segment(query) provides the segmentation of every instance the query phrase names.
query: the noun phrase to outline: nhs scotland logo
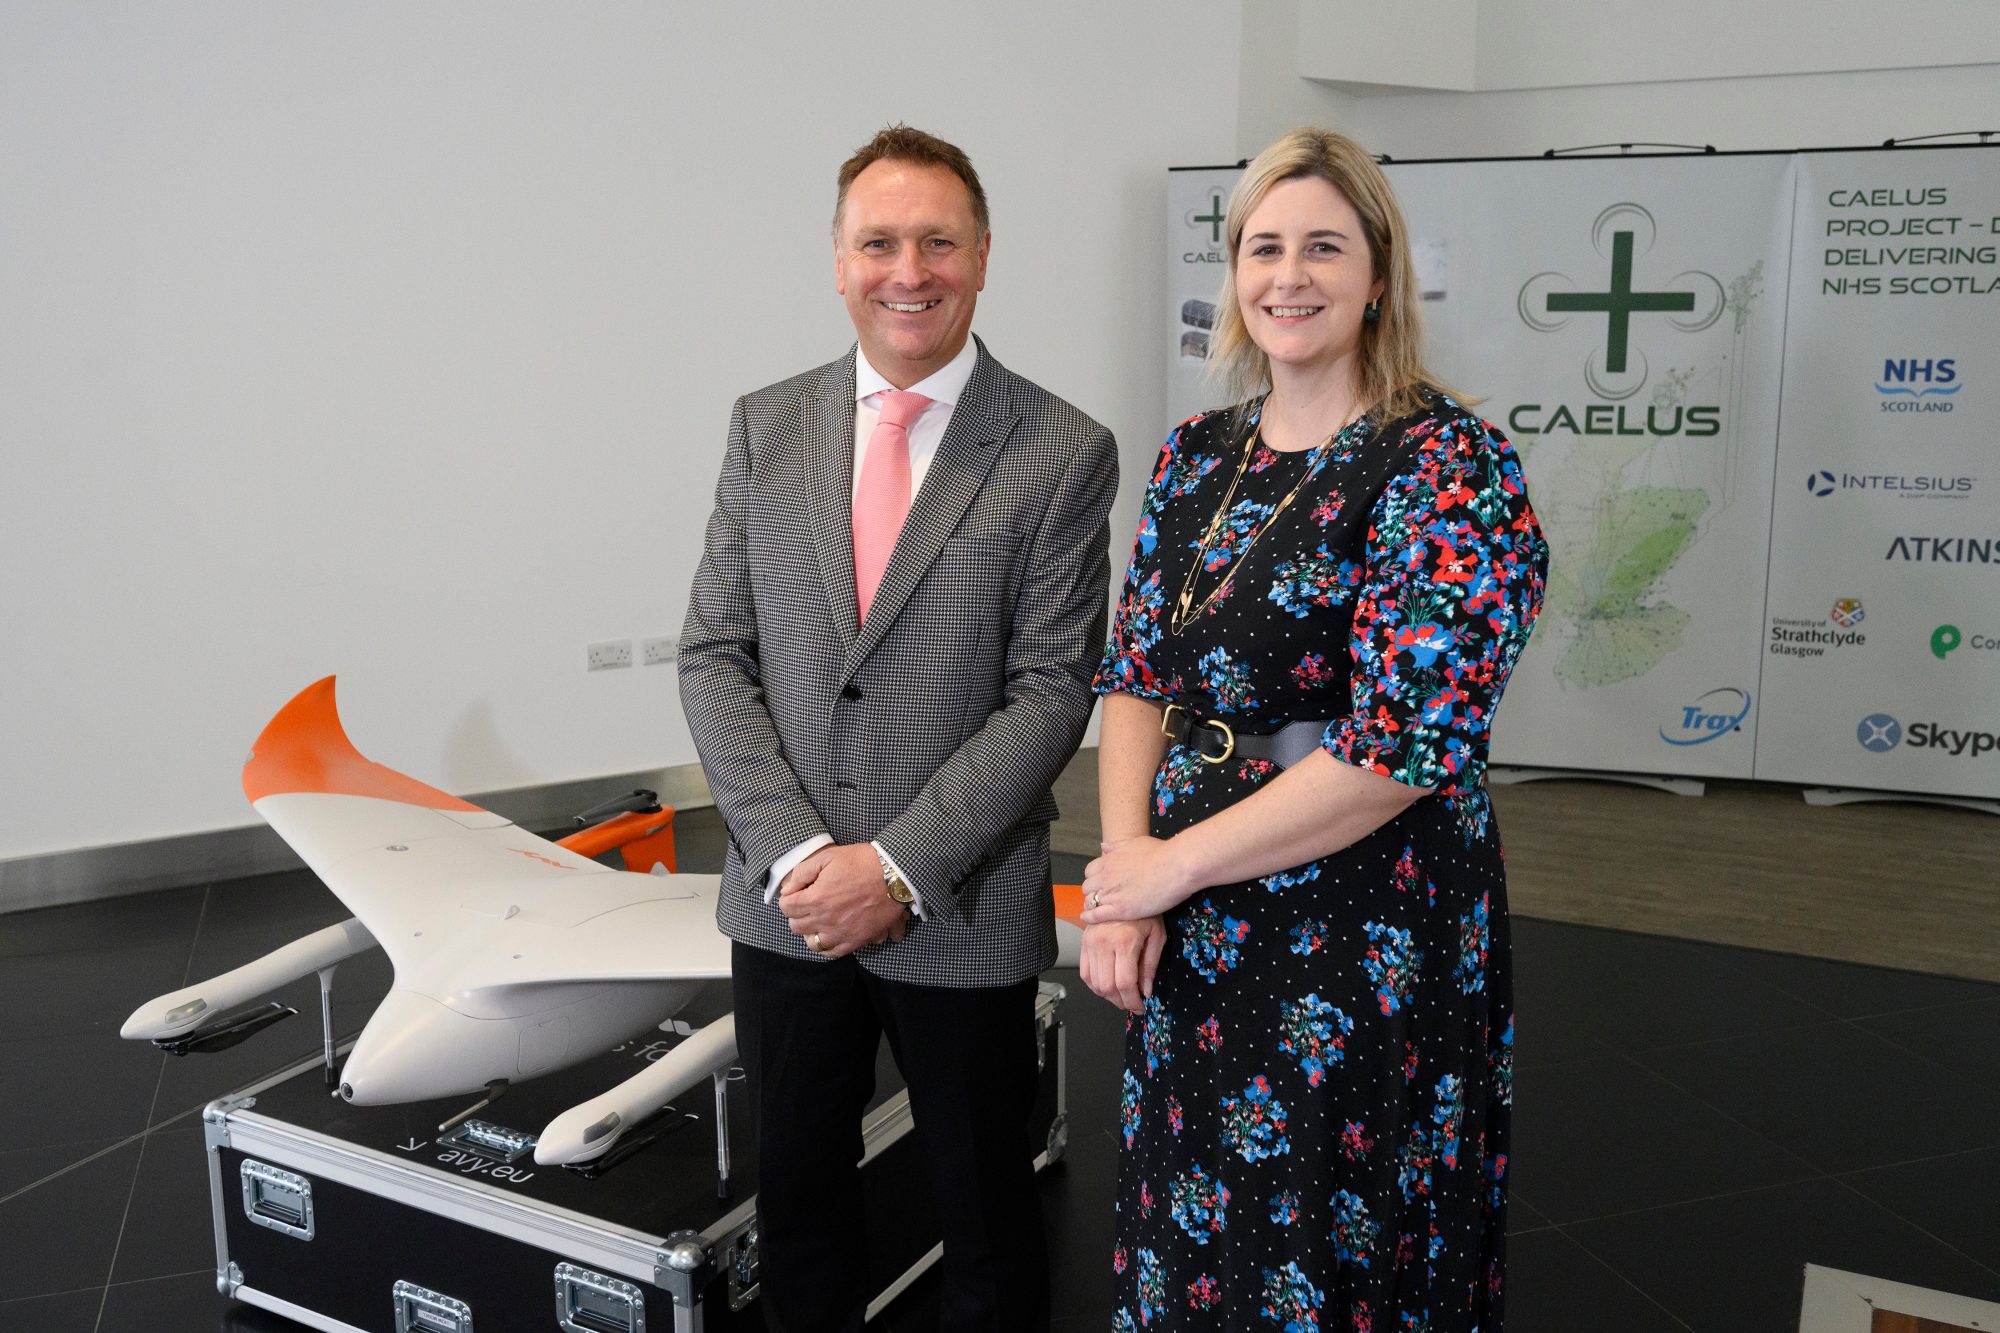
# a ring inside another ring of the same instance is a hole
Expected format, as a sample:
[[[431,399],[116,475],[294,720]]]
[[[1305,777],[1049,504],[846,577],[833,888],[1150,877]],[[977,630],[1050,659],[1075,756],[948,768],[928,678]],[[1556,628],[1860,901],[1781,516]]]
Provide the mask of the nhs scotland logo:
[[[1951,400],[1964,386],[1954,357],[1938,358],[1892,358],[1884,360],[1882,374],[1874,385],[1882,412],[1907,413],[1951,412],[1954,405]]]
[[[1863,719],[1857,729],[1857,740],[1864,749],[1874,753],[1882,753],[1894,749],[1903,740],[1901,724],[1892,716],[1885,714],[1874,714]]]
[[[1882,377],[1875,385],[1877,392],[1885,396],[1903,396],[1917,398],[1954,395],[1963,387],[1958,378],[1955,358],[1928,359],[1885,359]]]

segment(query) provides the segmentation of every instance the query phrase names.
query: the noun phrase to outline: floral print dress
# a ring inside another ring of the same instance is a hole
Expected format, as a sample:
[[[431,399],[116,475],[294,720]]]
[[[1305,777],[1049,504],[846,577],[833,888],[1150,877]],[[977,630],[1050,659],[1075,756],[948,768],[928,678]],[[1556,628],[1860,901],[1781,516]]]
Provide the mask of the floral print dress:
[[[1501,1330],[1513,1032],[1503,858],[1483,779],[1490,720],[1541,604],[1548,559],[1515,453],[1500,434],[1444,396],[1427,397],[1428,410],[1384,427],[1364,416],[1321,451],[1278,453],[1256,444],[1192,586],[1191,609],[1226,582],[1224,593],[1176,634],[1171,612],[1239,465],[1256,410],[1198,415],[1169,436],[1143,501],[1138,537],[1096,688],[1183,706],[1254,736],[1299,719],[1331,719],[1321,743],[1339,760],[1435,791],[1356,844],[1310,864],[1200,892],[1167,915],[1168,941],[1146,1011],[1129,1021],[1122,1098],[1114,1330],[1402,1333]],[[1280,770],[1264,760],[1207,761],[1188,745],[1172,745],[1155,776],[1151,830],[1164,838],[1247,796]]]

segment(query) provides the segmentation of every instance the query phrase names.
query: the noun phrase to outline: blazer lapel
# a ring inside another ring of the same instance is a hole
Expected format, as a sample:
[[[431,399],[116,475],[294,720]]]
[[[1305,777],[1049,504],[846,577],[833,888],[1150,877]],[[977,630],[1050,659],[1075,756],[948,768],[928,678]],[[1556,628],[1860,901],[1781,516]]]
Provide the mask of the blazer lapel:
[[[858,627],[851,525],[851,497],[854,445],[855,349],[842,360],[831,364],[804,404],[804,461],[807,504],[803,518],[819,567],[828,600],[845,645],[852,646]]]
[[[1003,444],[1019,420],[1001,391],[995,364],[981,342],[975,366],[899,535],[867,619],[849,648],[842,675],[848,678],[886,633],[979,492]],[[846,534],[847,600],[852,617],[854,605],[851,532]]]

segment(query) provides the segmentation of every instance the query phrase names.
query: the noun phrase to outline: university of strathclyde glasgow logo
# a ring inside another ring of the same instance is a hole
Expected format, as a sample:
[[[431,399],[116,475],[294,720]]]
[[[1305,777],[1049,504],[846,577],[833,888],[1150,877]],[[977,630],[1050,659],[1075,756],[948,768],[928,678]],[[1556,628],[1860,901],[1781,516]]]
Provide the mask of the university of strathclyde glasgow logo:
[[[1838,485],[1836,477],[1830,471],[1820,470],[1812,473],[1808,479],[1807,486],[1811,495],[1822,498],[1833,494]]]
[[[1859,599],[1845,598],[1837,600],[1833,605],[1829,617],[1830,621],[1841,628],[1851,628],[1862,623],[1865,618],[1865,611],[1862,603]]]
[[[1870,752],[1882,753],[1893,749],[1902,742],[1902,727],[1896,718],[1886,714],[1874,714],[1863,719],[1857,729],[1857,738],[1862,747]]]
[[[1516,309],[1522,321],[1537,332],[1550,333],[1566,327],[1576,315],[1605,315],[1604,342],[1590,353],[1585,362],[1585,381],[1600,398],[1614,401],[1630,397],[1647,381],[1648,360],[1632,341],[1634,317],[1662,314],[1675,330],[1692,333],[1707,329],[1721,316],[1727,302],[1723,285],[1710,273],[1686,269],[1669,277],[1657,288],[1639,286],[1638,261],[1652,250],[1658,232],[1652,214],[1637,203],[1621,202],[1606,208],[1593,223],[1592,240],[1597,253],[1609,260],[1610,267],[1604,288],[1579,290],[1577,279],[1552,270],[1536,274],[1520,287]]]

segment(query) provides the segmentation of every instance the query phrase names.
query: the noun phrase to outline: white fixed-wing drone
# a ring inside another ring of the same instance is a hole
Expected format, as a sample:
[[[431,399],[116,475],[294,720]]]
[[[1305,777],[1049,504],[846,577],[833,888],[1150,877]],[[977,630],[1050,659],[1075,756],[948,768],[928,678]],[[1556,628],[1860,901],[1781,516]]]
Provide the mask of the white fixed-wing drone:
[[[394,967],[394,985],[365,1025],[341,1068],[338,1095],[360,1105],[419,1101],[486,1091],[571,1066],[673,1019],[704,982],[729,975],[730,942],[714,925],[719,876],[611,870],[590,857],[623,845],[627,867],[638,867],[672,816],[657,809],[626,812],[555,843],[530,833],[502,817],[364,758],[348,739],[337,713],[333,676],[297,694],[266,726],[243,770],[243,788],[252,805],[354,915],[231,971],[140,1005],[120,1030],[124,1038],[159,1042],[232,1040],[262,1024],[240,1007],[309,974],[319,973],[323,997],[336,964],[379,944]],[[601,1157],[653,1112],[734,1060],[733,1015],[693,1032],[639,1074],[554,1118],[538,1137],[534,1158],[543,1165],[580,1165]],[[1067,961],[1075,957],[1076,929],[1061,922]],[[1064,902],[1071,919],[1081,903]]]

